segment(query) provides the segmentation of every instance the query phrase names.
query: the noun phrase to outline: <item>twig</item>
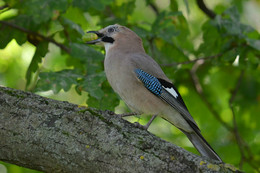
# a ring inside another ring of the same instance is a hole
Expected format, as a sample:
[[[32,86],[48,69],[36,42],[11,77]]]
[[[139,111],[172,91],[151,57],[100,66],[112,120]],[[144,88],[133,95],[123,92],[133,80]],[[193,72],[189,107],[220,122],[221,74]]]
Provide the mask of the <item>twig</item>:
[[[203,91],[203,89],[196,74],[197,69],[204,63],[204,59],[203,59],[196,62],[190,72],[196,91],[199,95],[208,108],[218,121],[229,131],[234,134],[238,146],[241,154],[241,159],[239,165],[240,169],[242,169],[243,163],[246,162],[256,170],[258,169],[258,166],[253,163],[252,161],[253,155],[249,146],[248,145],[240,135],[238,131],[237,122],[236,123],[235,113],[233,107],[233,102],[240,86],[241,84],[242,79],[244,75],[244,71],[241,71],[240,75],[235,86],[235,88],[232,92],[231,97],[229,101],[229,105],[231,109],[233,117],[233,127],[232,127],[223,121],[220,116],[215,110],[207,99]],[[244,152],[247,151],[248,157]]]
[[[152,37],[148,39],[149,46],[151,51],[152,57],[156,57],[155,51],[154,48],[154,44],[153,43],[154,37]]]
[[[218,54],[210,56],[199,58],[192,60],[181,62],[172,63],[168,64],[161,64],[161,66],[168,67],[175,66],[183,64],[188,64],[195,63],[200,60],[208,60],[213,59],[219,57],[223,55],[223,53],[219,53],[221,54]]]
[[[159,15],[159,11],[155,4],[154,4],[151,2],[150,1],[149,5],[156,14],[157,15]]]
[[[194,85],[197,93],[198,93],[200,97],[206,105],[215,118],[222,124],[223,124],[224,127],[230,131],[232,131],[232,127],[222,120],[221,116],[219,115],[217,111],[215,111],[215,110],[207,99],[202,88],[198,78],[196,74],[196,72],[199,66],[200,66],[204,63],[204,59],[202,59],[198,61],[197,60],[190,72],[193,82]]]
[[[63,32],[66,38],[70,43],[71,41],[71,39],[69,34],[66,28],[68,28],[64,25],[63,20],[60,19],[62,18],[58,18],[58,20],[63,27],[64,28]]]
[[[233,118],[233,132],[235,136],[237,143],[241,154],[240,165],[239,163],[239,168],[242,168],[244,160],[245,160],[245,154],[243,149],[243,145],[239,134],[237,125],[236,120],[235,114],[233,106],[233,102],[234,100],[241,83],[244,73],[244,71],[242,71],[236,84],[234,91],[231,92],[231,97],[229,101],[229,105],[232,112]]]
[[[240,75],[236,83],[235,88],[232,92],[231,90],[231,97],[229,101],[229,105],[232,112],[233,118],[233,132],[235,135],[236,140],[241,154],[240,164],[239,165],[240,169],[242,168],[243,164],[244,161],[251,162],[250,159],[251,157],[252,159],[252,153],[248,145],[242,138],[239,133],[237,124],[236,119],[235,113],[233,105],[233,102],[235,98],[242,81],[244,75],[244,71],[245,70],[241,71]],[[247,156],[245,154],[244,150],[246,150],[248,154],[248,159]],[[249,164],[253,167],[254,165]]]
[[[4,5],[0,7],[0,10],[2,10],[10,6],[6,5]]]
[[[4,21],[0,21],[0,23],[4,25],[18,30],[22,32],[34,35],[41,38],[42,39],[52,43],[56,45],[68,53],[70,53],[70,49],[64,45],[55,41],[54,39],[50,38],[36,32],[31,31],[25,28],[23,28],[19,26],[12,23],[6,22]]]
[[[208,8],[207,7],[204,2],[203,0],[196,0],[197,4],[199,7],[209,18],[214,19],[216,15],[215,12],[214,12]]]
[[[239,88],[241,84],[242,79],[244,75],[244,71],[245,70],[241,71],[240,75],[236,84],[236,85],[235,89],[230,93],[232,93],[231,97],[229,101],[230,106],[232,106],[232,104],[234,100]]]

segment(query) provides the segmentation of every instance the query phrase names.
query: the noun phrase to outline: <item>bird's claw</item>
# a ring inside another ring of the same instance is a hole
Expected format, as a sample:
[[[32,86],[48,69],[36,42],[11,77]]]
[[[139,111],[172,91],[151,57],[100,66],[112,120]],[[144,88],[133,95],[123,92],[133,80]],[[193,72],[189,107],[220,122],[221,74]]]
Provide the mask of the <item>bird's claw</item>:
[[[132,124],[136,125],[134,126],[141,129],[146,130],[148,129],[148,126],[144,125],[139,124],[141,123],[136,122]]]

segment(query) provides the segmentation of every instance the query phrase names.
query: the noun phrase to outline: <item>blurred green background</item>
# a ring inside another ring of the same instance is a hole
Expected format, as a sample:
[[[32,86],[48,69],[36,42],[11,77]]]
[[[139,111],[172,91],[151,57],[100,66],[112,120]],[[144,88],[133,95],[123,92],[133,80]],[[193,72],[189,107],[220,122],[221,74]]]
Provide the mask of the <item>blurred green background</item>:
[[[161,65],[167,76],[171,79],[182,95],[186,105],[201,129],[203,135],[224,161],[232,164],[246,172],[260,172],[260,72],[259,68],[260,56],[260,0],[227,0],[205,1],[207,7],[216,13],[215,17],[209,18],[205,12],[199,8],[195,0],[95,0],[61,0],[57,1],[49,0],[0,0],[0,85],[36,93],[42,96],[105,110],[107,109],[121,113],[130,112],[127,107],[113,91],[106,80],[103,67],[104,50],[102,47],[85,45],[82,38],[87,30],[97,30],[109,25],[117,23],[128,27],[135,31],[142,39],[147,53],[151,56]],[[177,129],[162,119],[156,118],[149,130],[158,136],[190,151],[198,154],[186,137]],[[6,163],[0,161],[0,173],[9,173],[38,172]],[[144,124],[148,121],[149,117],[131,117],[127,119],[132,122],[138,121]]]

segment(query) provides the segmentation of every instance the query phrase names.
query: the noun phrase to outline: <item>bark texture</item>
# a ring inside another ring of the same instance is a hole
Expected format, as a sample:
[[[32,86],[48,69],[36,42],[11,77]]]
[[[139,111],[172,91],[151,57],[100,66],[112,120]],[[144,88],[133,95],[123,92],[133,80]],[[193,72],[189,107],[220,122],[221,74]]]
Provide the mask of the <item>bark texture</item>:
[[[200,157],[155,136],[147,131],[136,128],[130,123],[120,118],[115,116],[109,111],[101,111],[89,108],[78,107],[77,105],[66,102],[58,101],[46,98],[30,93],[3,87],[0,87],[0,160],[22,166],[46,172],[108,172],[122,172],[126,173],[143,172],[210,172],[236,172],[235,168],[227,164],[223,164]]]

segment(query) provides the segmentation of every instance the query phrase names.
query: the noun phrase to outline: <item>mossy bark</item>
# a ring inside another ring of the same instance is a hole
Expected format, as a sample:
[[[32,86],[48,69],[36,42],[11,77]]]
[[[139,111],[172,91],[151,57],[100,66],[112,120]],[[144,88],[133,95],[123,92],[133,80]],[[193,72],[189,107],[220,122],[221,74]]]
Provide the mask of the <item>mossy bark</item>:
[[[113,115],[108,111],[101,111],[89,108],[79,107],[77,105],[66,102],[58,101],[46,98],[30,93],[3,87],[0,87],[0,160],[22,166],[46,172],[122,172],[126,173],[141,172],[236,172],[230,165],[223,164],[200,157],[155,136],[147,131],[136,128],[130,123],[118,117]]]

